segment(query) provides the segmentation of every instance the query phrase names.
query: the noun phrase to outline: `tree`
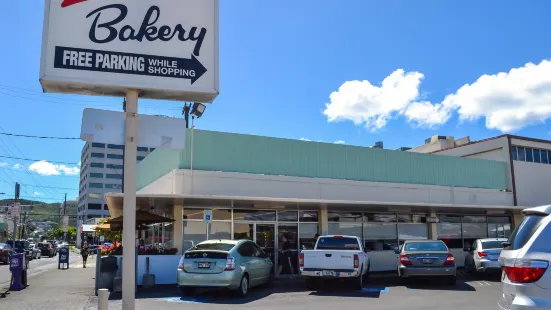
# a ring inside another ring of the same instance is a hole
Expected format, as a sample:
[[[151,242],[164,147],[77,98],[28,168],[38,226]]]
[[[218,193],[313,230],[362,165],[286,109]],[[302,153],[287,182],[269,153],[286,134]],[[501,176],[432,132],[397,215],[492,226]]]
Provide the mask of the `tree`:
[[[97,236],[104,236],[105,241],[108,241],[115,242],[115,240],[122,240],[122,238],[121,231],[110,231],[98,230],[96,233]],[[106,218],[99,221],[98,224],[99,225],[106,223],[111,218]]]
[[[57,239],[62,239],[63,237],[63,228],[61,227],[59,227],[52,230],[50,230],[49,235],[50,238]],[[71,240],[76,238],[76,228],[73,226],[69,226],[68,229],[67,236],[67,240]]]

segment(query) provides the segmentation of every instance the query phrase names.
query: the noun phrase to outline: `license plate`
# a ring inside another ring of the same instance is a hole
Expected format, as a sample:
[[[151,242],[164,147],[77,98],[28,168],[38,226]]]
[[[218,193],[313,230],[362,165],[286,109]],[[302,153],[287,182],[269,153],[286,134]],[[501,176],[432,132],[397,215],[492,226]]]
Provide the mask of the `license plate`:
[[[424,259],[421,261],[425,264],[432,264],[433,262],[433,260],[431,259]]]
[[[198,268],[209,268],[211,267],[211,263],[207,262],[201,262],[199,263],[198,264]]]
[[[332,271],[324,271],[322,272],[323,276],[334,276],[334,272]]]

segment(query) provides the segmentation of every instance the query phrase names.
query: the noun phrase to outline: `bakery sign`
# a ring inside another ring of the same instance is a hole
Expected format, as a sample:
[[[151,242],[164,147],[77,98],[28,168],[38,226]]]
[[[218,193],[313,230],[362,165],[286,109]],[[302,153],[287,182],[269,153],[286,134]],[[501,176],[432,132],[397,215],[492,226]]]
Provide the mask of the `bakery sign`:
[[[212,102],[219,93],[218,80],[218,0],[121,0],[117,1],[93,0],[46,0],[45,9],[40,75],[40,82],[45,92],[118,96],[123,96],[129,88],[139,90],[141,98],[204,102]]]

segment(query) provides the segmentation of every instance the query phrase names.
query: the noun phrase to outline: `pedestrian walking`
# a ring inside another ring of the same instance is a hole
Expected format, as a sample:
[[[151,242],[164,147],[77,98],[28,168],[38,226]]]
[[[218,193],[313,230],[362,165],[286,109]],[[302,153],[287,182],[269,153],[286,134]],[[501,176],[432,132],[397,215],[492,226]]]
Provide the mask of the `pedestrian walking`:
[[[86,264],[89,253],[90,255],[90,250],[87,241],[85,241],[81,249],[81,254],[83,262],[83,268],[86,268]]]

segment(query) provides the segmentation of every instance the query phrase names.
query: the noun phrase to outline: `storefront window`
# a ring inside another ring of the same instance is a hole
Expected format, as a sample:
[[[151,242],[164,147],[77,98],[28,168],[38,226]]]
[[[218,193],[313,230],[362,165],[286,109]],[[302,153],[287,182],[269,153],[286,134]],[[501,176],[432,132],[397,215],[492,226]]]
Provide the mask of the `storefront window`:
[[[366,221],[363,225],[364,233],[365,249],[367,252],[372,251],[387,251],[397,249],[398,244],[397,223],[396,225],[397,218],[395,214],[368,214],[366,217]]]
[[[299,226],[299,238],[300,248],[303,249],[313,249],[316,241],[314,237],[318,232],[318,224],[316,223],[300,223]]]
[[[455,248],[463,248],[462,234],[461,221],[461,216],[453,216],[439,215],[439,222],[437,225],[437,234],[438,240],[443,240],[450,249]]]
[[[471,248],[474,241],[481,238],[487,238],[488,234],[488,230],[486,222],[486,216],[463,216],[463,222],[462,226],[463,236],[463,244],[464,248]]]
[[[240,223],[235,223],[233,224],[234,230],[234,238],[232,239],[238,240],[242,239],[253,240],[254,228],[254,224]]]
[[[183,234],[183,251],[186,251],[197,244],[203,241],[207,240],[206,227],[204,222],[184,221],[183,224],[184,233]]]
[[[488,237],[493,238],[508,238],[511,234],[511,221],[510,217],[506,216],[489,216],[487,222],[488,220]]]
[[[362,218],[363,218],[361,213],[333,212],[329,212],[328,217],[329,222],[328,225],[328,233],[332,235],[343,235],[356,236],[362,238]]]
[[[251,221],[276,221],[276,213],[275,211],[263,210],[234,210],[234,220],[236,221],[240,220]]]
[[[231,239],[231,223],[229,222],[220,222],[214,221],[209,224],[209,231],[208,238],[209,240],[214,239]]]
[[[277,217],[278,215],[278,221],[284,221],[293,222],[297,222],[298,220],[298,212],[296,211],[279,211]]]
[[[302,222],[319,222],[319,215],[317,211],[300,211],[299,214],[299,221]]]

